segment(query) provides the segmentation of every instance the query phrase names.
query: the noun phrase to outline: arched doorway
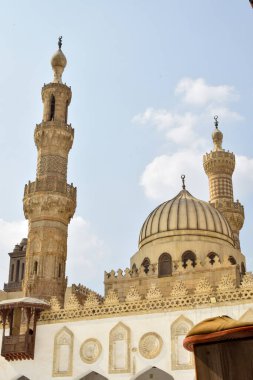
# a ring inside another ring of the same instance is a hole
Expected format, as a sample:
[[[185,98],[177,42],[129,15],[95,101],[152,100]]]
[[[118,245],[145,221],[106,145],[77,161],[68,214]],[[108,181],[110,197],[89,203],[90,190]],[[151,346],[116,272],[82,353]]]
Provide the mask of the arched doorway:
[[[93,371],[81,378],[79,379],[82,380],[108,380],[107,378],[94,371]]]
[[[152,367],[152,368],[148,370],[136,377],[136,380],[147,380],[151,379],[156,380],[174,380],[174,378],[166,372],[156,367]]]

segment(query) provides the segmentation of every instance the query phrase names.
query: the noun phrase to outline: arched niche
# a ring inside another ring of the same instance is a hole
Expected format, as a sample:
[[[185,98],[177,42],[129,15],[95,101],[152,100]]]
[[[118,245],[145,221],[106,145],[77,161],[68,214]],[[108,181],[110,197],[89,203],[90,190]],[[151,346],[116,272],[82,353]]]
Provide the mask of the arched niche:
[[[74,337],[72,332],[65,326],[55,335],[54,344],[53,370],[53,376],[72,376],[73,356],[73,343]]]
[[[130,373],[130,328],[121,322],[120,322],[110,331],[109,338],[109,373]]]
[[[182,315],[174,321],[171,326],[171,365],[172,370],[178,370],[189,369],[193,368],[193,358],[192,354],[183,347],[183,341],[186,335],[193,326],[192,321]]]
[[[93,371],[79,379],[80,380],[108,380],[107,378],[98,373],[94,371]]]
[[[162,253],[159,258],[158,261],[158,276],[160,277],[164,277],[172,275],[172,259],[170,254],[168,253]]]
[[[174,379],[171,375],[164,371],[156,367],[153,367],[139,375],[134,379],[139,380],[145,380],[149,379],[158,380],[174,380]]]
[[[22,376],[17,379],[18,380],[31,380],[26,377],[26,376]]]

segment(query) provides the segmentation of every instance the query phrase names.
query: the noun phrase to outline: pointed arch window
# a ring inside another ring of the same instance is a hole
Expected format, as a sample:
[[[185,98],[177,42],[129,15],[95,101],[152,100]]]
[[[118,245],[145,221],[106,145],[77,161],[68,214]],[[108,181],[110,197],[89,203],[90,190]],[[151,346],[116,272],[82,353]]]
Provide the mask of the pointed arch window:
[[[73,341],[74,337],[72,332],[66,327],[63,327],[56,335],[54,341],[54,347],[53,370],[53,376],[72,376],[73,356]]]
[[[110,331],[109,342],[109,373],[129,373],[131,369],[130,368],[130,330],[127,326],[120,322]]]
[[[241,264],[241,272],[244,276],[246,272],[246,270],[245,265],[243,261]]]
[[[183,345],[183,341],[186,335],[193,326],[192,321],[182,315],[178,319],[177,318],[171,326],[171,355],[172,369],[175,370],[188,369],[193,368],[193,358],[192,354],[188,351],[184,349]]]
[[[158,263],[158,276],[160,277],[172,275],[172,260],[171,255],[167,253],[163,253],[159,258]]]
[[[54,120],[55,112],[55,99],[54,95],[52,95],[50,101],[50,121],[53,120]]]
[[[191,251],[187,251],[183,253],[182,258],[182,264],[184,268],[186,268],[190,261],[190,265],[193,267],[197,266],[196,265],[196,255]]]

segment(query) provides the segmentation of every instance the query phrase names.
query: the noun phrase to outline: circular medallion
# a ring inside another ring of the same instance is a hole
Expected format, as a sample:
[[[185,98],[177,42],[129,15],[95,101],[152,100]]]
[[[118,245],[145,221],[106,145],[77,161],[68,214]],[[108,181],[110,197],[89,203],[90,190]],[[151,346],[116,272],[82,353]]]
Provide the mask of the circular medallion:
[[[102,349],[102,347],[100,343],[97,339],[91,338],[83,342],[80,349],[80,354],[81,358],[85,363],[90,364],[94,363],[97,360],[101,353]]]
[[[156,333],[152,332],[151,332],[144,334],[141,338],[139,342],[139,351],[142,356],[147,359],[151,359],[157,357],[159,354],[161,350],[163,342],[161,337]]]

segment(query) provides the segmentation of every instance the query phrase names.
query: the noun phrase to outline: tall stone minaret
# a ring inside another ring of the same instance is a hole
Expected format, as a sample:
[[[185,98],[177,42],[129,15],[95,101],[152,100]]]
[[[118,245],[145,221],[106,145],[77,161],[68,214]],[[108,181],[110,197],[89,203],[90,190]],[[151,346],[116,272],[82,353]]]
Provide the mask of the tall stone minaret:
[[[68,154],[72,146],[74,137],[74,129],[67,122],[68,109],[71,99],[71,88],[62,83],[62,74],[67,63],[66,58],[61,49],[62,43],[61,36],[58,43],[59,49],[53,56],[51,62],[54,74],[53,81],[42,88],[42,97],[44,109],[42,122],[36,126],[34,134],[35,143],[38,151],[36,180],[25,185],[23,204],[25,217],[29,222],[28,242],[27,247],[25,276],[23,286],[23,290],[26,296],[48,299],[55,295],[63,305],[67,281],[65,274],[65,267],[67,256],[67,245],[68,225],[75,211],[76,205],[76,188],[71,185],[67,184],[67,172]]]
[[[212,135],[214,146],[214,150],[203,156],[203,166],[209,180],[210,203],[221,212],[226,218],[230,225],[234,235],[235,245],[236,248],[240,249],[239,233],[244,223],[244,209],[238,200],[234,203],[233,190],[232,177],[235,167],[235,157],[233,153],[224,150],[222,147],[223,134],[218,127],[218,116],[215,116],[215,129]]]

